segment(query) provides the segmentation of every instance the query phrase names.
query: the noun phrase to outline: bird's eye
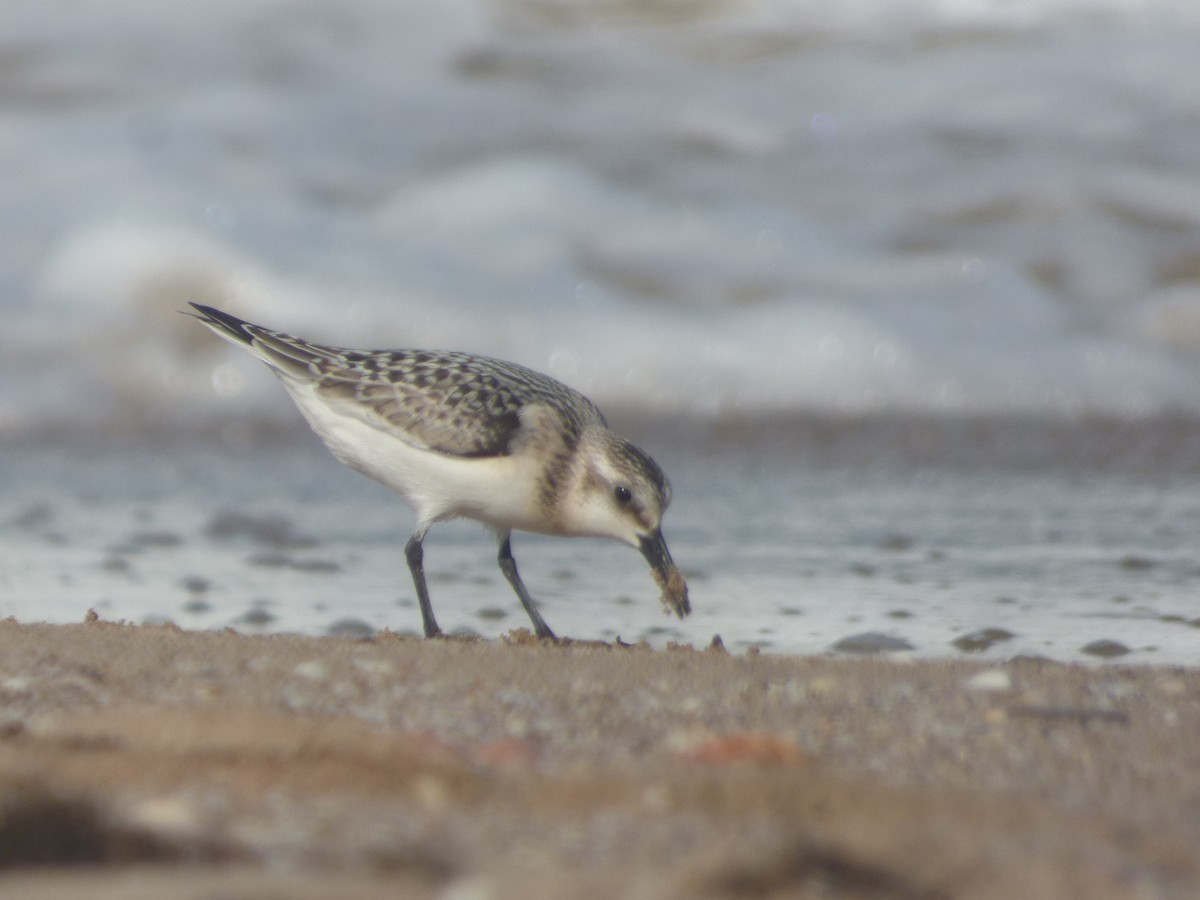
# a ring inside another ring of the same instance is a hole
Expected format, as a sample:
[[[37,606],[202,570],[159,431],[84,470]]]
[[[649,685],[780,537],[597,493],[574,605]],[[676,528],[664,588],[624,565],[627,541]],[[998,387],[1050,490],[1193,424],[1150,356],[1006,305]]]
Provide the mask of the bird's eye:
[[[632,498],[632,493],[629,487],[622,485],[617,485],[614,489],[614,496],[617,502],[622,505],[628,504]]]

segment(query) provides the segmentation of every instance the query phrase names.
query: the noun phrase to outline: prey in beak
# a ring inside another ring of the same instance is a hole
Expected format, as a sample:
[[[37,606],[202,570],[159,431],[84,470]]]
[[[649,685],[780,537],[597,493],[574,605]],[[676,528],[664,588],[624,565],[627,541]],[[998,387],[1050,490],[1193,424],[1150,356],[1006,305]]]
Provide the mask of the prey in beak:
[[[639,537],[639,548],[650,566],[654,577],[662,592],[661,599],[665,609],[682,618],[691,612],[686,581],[678,568],[673,561],[661,530],[658,528],[649,534]]]

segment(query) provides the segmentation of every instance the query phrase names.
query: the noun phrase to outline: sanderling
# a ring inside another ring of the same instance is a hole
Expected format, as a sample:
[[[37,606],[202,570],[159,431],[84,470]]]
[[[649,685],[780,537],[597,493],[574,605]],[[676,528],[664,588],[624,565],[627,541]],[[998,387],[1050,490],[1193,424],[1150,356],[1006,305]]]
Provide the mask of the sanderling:
[[[519,576],[510,541],[513,529],[555,535],[609,537],[639,548],[661,589],[664,607],[682,617],[690,612],[686,581],[672,560],[660,526],[671,493],[666,476],[649,455],[609,430],[601,411],[586,397],[554,379],[520,365],[465,353],[411,350],[358,351],[315,344],[255,325],[216,309],[193,303],[199,319],[222,338],[245,347],[269,366],[280,379],[312,428],[341,462],[397,491],[416,512],[416,526],[405,548],[427,638],[441,634],[431,606],[423,568],[423,541],[432,524],[458,517],[476,519],[493,529],[499,541],[498,564],[541,637],[554,638]]]

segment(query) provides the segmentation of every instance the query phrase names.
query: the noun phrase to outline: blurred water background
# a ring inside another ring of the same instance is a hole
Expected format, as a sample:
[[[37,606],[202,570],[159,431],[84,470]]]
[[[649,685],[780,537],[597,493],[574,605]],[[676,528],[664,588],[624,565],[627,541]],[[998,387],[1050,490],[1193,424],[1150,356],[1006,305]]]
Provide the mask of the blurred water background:
[[[92,606],[107,617],[321,633],[418,627],[401,551],[411,520],[397,499],[324,457],[273,377],[178,312],[195,299],[310,338],[351,346],[425,346],[485,352],[545,370],[589,394],[665,465],[677,488],[666,531],[693,584],[696,614],[682,623],[662,618],[641,557],[616,545],[518,537],[515,552],[553,627],[573,636],[725,643],[787,652],[895,648],[912,653],[1200,663],[1200,489],[1200,52],[1200,6],[1181,0],[750,0],[216,1],[188,8],[131,0],[5,4],[0,60],[0,615],[75,622]],[[426,554],[442,624],[491,636],[524,623],[478,527],[435,530]]]

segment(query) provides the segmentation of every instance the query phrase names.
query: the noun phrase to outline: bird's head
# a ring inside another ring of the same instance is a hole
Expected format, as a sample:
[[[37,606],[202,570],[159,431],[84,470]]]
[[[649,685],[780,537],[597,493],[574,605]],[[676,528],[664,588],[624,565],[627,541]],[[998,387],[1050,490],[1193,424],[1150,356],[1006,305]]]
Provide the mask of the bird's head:
[[[690,612],[686,581],[673,561],[661,530],[662,518],[671,500],[671,488],[666,476],[651,457],[628,441],[605,430],[585,434],[580,450],[580,465],[569,510],[564,510],[567,527],[572,534],[612,538],[638,548],[646,559],[661,590],[664,607],[682,617]]]

